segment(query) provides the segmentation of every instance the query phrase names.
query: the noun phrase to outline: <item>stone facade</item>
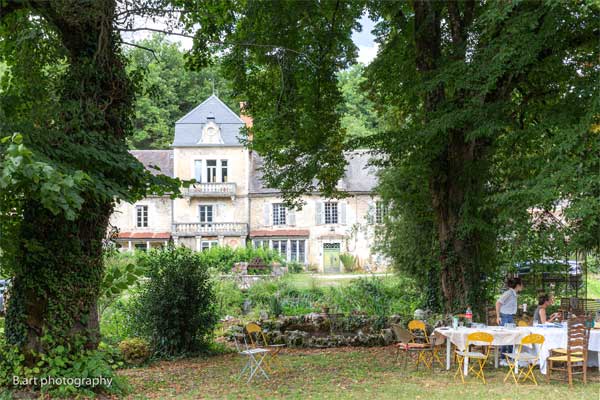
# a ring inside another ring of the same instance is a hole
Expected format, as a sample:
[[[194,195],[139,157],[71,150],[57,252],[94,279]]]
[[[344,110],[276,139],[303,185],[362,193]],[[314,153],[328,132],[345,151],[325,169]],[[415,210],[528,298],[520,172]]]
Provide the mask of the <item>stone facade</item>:
[[[194,178],[198,183],[184,190],[182,198],[172,200],[167,197],[150,197],[134,204],[118,204],[110,223],[119,229],[118,242],[123,249],[141,248],[160,245],[171,239],[176,243],[201,251],[216,245],[237,247],[245,245],[249,241],[256,246],[267,246],[281,252],[289,260],[311,265],[318,270],[328,272],[343,271],[340,254],[349,253],[356,257],[359,265],[373,270],[385,266],[385,261],[371,252],[376,223],[381,221],[382,208],[378,206],[373,191],[377,181],[374,169],[368,166],[369,156],[359,152],[348,154],[348,168],[339,185],[351,195],[343,200],[327,200],[316,194],[304,196],[303,200],[305,204],[301,210],[289,210],[283,206],[281,197],[276,190],[264,187],[261,177],[262,158],[243,147],[238,137],[241,128],[251,125],[251,119],[237,116],[214,95],[176,122],[173,150],[131,152],[148,167],[158,166],[162,173],[185,180]]]

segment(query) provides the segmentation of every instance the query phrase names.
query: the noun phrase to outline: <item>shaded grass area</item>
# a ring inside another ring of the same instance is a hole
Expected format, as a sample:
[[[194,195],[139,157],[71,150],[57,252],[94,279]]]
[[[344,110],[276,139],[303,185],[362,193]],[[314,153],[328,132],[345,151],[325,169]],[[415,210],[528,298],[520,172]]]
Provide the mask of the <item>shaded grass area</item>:
[[[597,369],[590,369],[589,382],[585,385],[577,383],[572,390],[559,382],[546,384],[544,378],[539,376],[540,386],[526,385],[517,386],[512,383],[502,383],[506,368],[486,370],[488,384],[484,385],[469,376],[467,386],[453,378],[454,371],[416,371],[411,367],[406,371],[394,364],[394,347],[379,348],[347,348],[333,349],[287,350],[282,356],[285,371],[279,371],[272,375],[270,380],[258,379],[249,384],[236,378],[245,360],[235,353],[206,359],[192,359],[170,362],[161,362],[150,367],[121,371],[122,375],[127,376],[134,389],[128,399],[165,398],[188,399],[367,399],[534,399],[558,398],[563,399],[600,399],[600,378]]]

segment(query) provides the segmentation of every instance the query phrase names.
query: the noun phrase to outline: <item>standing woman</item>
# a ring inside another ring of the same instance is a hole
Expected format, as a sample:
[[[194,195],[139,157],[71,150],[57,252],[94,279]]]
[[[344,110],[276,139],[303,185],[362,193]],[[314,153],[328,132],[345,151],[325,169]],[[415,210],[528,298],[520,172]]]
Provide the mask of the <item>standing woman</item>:
[[[517,311],[518,301],[518,293],[523,290],[523,284],[521,278],[510,278],[507,283],[508,289],[500,297],[496,303],[497,325],[502,326],[508,323],[514,323],[514,317]]]

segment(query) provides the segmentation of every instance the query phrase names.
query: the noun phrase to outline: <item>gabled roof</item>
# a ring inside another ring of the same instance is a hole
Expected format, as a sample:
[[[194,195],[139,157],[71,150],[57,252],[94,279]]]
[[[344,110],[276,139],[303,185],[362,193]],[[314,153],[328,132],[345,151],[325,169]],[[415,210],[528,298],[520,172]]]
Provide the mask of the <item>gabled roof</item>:
[[[130,153],[140,161],[152,174],[157,175],[162,174],[173,178],[174,171],[173,150],[131,150]],[[161,169],[159,171],[150,167],[155,166]]]
[[[348,164],[347,164],[344,176],[342,180],[340,189],[350,192],[373,192],[378,183],[377,168],[368,164],[372,156],[367,151],[355,151],[353,152],[348,152],[345,156]],[[250,185],[249,190],[250,194],[274,194],[279,193],[278,189],[269,188],[265,187],[262,181],[263,174],[261,170],[264,163],[262,158],[256,153],[252,153],[252,159],[250,177]]]
[[[240,135],[240,129],[245,126],[244,121],[232,110],[215,95],[212,95],[176,122],[175,127],[175,136],[172,147],[195,147],[218,146],[241,146],[238,136]],[[205,144],[199,143],[202,133],[204,127],[207,122],[207,118],[214,118],[214,122],[218,125],[223,143],[221,144]]]

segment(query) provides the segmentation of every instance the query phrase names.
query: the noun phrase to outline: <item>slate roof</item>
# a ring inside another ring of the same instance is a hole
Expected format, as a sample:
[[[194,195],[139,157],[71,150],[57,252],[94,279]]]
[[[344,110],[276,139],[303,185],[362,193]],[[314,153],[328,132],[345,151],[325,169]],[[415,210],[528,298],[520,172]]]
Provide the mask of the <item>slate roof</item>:
[[[345,175],[342,181],[341,189],[350,192],[372,192],[378,183],[378,179],[376,175],[377,170],[376,167],[367,165],[372,156],[367,151],[354,151],[346,154],[347,163]],[[263,159],[257,154],[253,152],[252,159],[249,190],[251,194],[272,194],[279,193],[278,189],[264,187],[262,183],[262,173]]]
[[[245,125],[243,120],[215,95],[212,95],[176,122],[175,127],[175,135],[172,147],[203,147],[226,146],[242,146],[238,138],[240,134],[240,129]],[[221,144],[199,144],[203,128],[206,123],[209,116],[214,117],[214,122],[219,126],[223,143]]]
[[[135,157],[151,172],[155,175],[162,174],[173,178],[174,171],[173,150],[131,150],[130,153]],[[160,168],[160,171],[149,167],[154,166]]]

